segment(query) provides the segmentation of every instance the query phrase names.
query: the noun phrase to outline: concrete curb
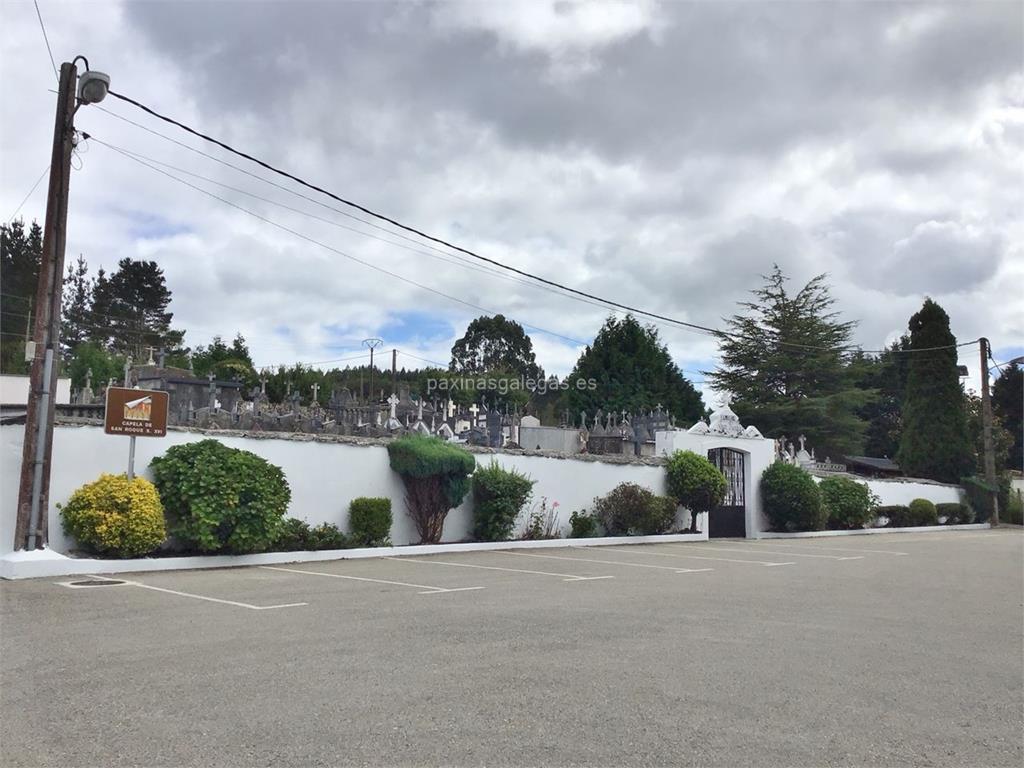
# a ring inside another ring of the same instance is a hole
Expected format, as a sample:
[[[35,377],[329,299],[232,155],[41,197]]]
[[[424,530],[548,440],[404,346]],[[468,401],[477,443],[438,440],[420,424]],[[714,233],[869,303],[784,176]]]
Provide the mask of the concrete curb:
[[[276,552],[246,555],[222,555],[114,560],[70,558],[48,550],[40,557],[32,557],[23,552],[12,553],[0,558],[0,578],[9,580],[60,576],[202,569],[404,556],[465,552],[570,547],[586,547],[635,544],[708,541],[707,532],[693,534],[673,534],[646,536],[589,538],[528,541],[483,542],[295,552]]]
[[[965,530],[983,530],[992,528],[987,522],[979,524],[943,525],[894,528],[880,528],[849,530],[837,530],[794,532],[761,532],[755,537],[761,539],[784,539],[807,538],[829,537],[857,535],[935,532]]]

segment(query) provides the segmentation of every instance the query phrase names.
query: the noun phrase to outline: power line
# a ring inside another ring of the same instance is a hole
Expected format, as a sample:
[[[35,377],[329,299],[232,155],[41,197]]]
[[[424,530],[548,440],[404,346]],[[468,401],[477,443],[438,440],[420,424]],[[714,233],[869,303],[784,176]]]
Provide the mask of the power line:
[[[41,14],[38,2],[37,0],[33,0],[43,37],[55,76],[59,83],[59,74],[51,48],[45,26]]]
[[[308,217],[320,222],[450,264],[530,287],[541,289],[560,295],[564,295],[550,288],[490,269],[472,264],[454,254],[427,245],[435,254],[422,249],[425,244],[378,226],[333,207],[327,206],[304,195],[297,195],[302,198],[355,220],[413,243],[422,247],[413,247],[316,215],[208,177],[106,142],[91,134],[83,134],[85,138],[115,151],[173,170],[294,213]],[[577,299],[593,306],[604,308],[597,303],[581,299]],[[281,187],[273,182],[267,182],[274,186]],[[576,343],[582,345],[585,343],[577,340]],[[254,178],[266,181],[258,176]]]
[[[50,169],[50,164],[43,171],[12,214],[7,220],[8,224],[12,223],[14,219],[39,185]]]
[[[334,200],[401,229],[494,266],[520,275],[560,290],[590,299],[621,310],[668,322],[686,328],[721,337],[734,337],[732,333],[644,310],[597,296],[494,260],[440,238],[431,235],[364,206],[341,197],[323,188],[259,159],[232,146],[165,115],[125,95],[109,90],[110,95],[136,107],[156,118],[173,125],[193,135]],[[828,347],[777,340],[780,345],[811,350],[837,352],[847,350],[853,351],[857,347]],[[884,350],[859,350],[866,353],[880,353]],[[928,351],[910,349],[906,352]]]
[[[734,335],[727,332],[644,310],[597,296],[494,260],[440,238],[433,236],[359,204],[341,197],[327,190],[231,146],[161,113],[125,95],[109,90],[110,95],[128,103],[159,119],[258,165],[350,207],[394,226],[492,265],[565,291],[629,312],[661,320],[686,328],[709,334],[728,337]],[[823,351],[842,351],[836,348],[809,345],[779,340],[779,344],[795,347]]]
[[[469,302],[380,267],[313,238],[298,231],[274,221],[204,189],[131,155],[112,148],[116,152],[133,161],[231,207],[294,236],[395,279],[409,284],[489,315],[497,314],[491,310]],[[565,340],[578,345],[578,341],[538,326],[523,324],[524,326]]]

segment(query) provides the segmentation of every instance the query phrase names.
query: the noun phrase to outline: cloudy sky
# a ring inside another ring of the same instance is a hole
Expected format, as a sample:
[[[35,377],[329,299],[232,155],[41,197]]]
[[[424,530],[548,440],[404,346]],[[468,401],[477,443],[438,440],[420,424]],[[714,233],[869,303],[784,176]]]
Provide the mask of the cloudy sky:
[[[1021,3],[621,3],[617,2],[435,3],[38,3],[57,63],[82,53],[122,93],[371,208],[510,265],[628,304],[697,323],[717,325],[776,262],[793,278],[794,289],[819,272],[828,272],[843,317],[859,320],[856,342],[877,349],[900,334],[927,294],[947,308],[959,341],[988,335],[1000,360],[1024,353],[1024,185],[1024,22]],[[193,345],[242,332],[260,365],[359,356],[361,339],[379,335],[411,367],[423,358],[442,362],[479,307],[511,316],[528,327],[545,370],[565,374],[608,313],[388,233],[220,164],[116,118],[116,114],[264,176],[270,175],[111,98],[77,113],[76,126],[96,137],[80,149],[72,179],[68,253],[110,270],[122,256],[157,260],[174,294],[175,321]],[[0,111],[1,215],[9,217],[48,163],[55,79],[33,4],[6,0],[0,7],[5,106]],[[715,344],[705,336],[663,325],[660,333],[683,369],[696,372],[714,363]],[[280,227],[129,160],[100,141],[169,165],[161,168]],[[21,215],[43,219],[44,184],[26,202]],[[977,383],[976,347],[962,355]]]

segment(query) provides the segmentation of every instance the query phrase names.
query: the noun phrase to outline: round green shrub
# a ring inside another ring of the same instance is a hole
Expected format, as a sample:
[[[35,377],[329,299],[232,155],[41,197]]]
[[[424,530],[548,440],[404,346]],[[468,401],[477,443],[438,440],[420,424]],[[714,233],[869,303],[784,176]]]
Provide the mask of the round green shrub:
[[[909,507],[909,515],[905,525],[909,526],[929,526],[938,524],[938,516],[935,504],[926,499],[918,498],[910,502]]]
[[[598,523],[596,519],[584,511],[573,511],[570,516],[570,538],[590,538],[598,536]]]
[[[843,477],[828,477],[818,484],[827,518],[827,524],[830,529],[857,529],[866,527],[877,518],[876,510],[878,499],[870,490],[867,484]]]
[[[706,512],[710,513],[722,503],[726,490],[726,479],[723,473],[704,457],[690,451],[676,451],[668,459],[666,466],[669,495],[691,512],[695,531],[697,515]]]
[[[275,545],[290,498],[290,489],[281,469],[253,453],[229,447],[213,439],[174,446],[151,462],[156,485],[171,523],[171,531],[183,544],[202,552],[252,553],[266,551]]]
[[[657,496],[649,490],[638,485],[626,482],[619,485],[605,496],[595,499],[593,515],[601,524],[608,536],[651,535],[667,532],[674,524],[677,504],[673,498]]]
[[[102,474],[97,480],[76,490],[65,505],[59,505],[63,530],[80,545],[95,553],[123,558],[139,556],[153,551],[164,541],[166,534],[163,509],[160,498],[153,484],[140,476],[129,481],[125,475]]]
[[[352,546],[345,534],[334,524],[326,522],[310,529],[309,535],[310,549],[318,551],[321,550],[329,550],[344,549]]]
[[[776,462],[766,469],[761,478],[761,491],[763,507],[772,529],[778,531],[800,531],[821,530],[825,528],[826,517],[822,502],[820,489],[809,473],[799,467],[781,462]]]
[[[402,477],[406,490],[408,512],[420,537],[420,544],[440,543],[444,521],[448,511],[462,502],[470,488],[470,477],[476,466],[473,456],[467,451],[438,438],[416,434],[396,439],[388,444],[390,467]]]
[[[534,481],[516,470],[505,470],[493,461],[488,466],[479,468],[472,474],[473,508],[474,522],[473,537],[479,541],[501,541],[510,539],[516,521],[522,509],[531,497]]]
[[[370,547],[391,546],[390,533],[392,525],[392,518],[391,499],[383,497],[361,497],[355,499],[350,503],[349,514],[349,525],[351,533],[351,542],[353,546],[364,547]]]

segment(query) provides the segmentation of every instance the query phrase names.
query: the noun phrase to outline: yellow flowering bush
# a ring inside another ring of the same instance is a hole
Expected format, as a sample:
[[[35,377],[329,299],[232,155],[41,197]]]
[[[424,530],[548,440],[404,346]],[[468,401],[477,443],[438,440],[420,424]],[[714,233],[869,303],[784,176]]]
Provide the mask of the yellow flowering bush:
[[[102,474],[97,480],[76,490],[66,505],[59,505],[61,521],[65,534],[71,536],[82,546],[97,553],[120,557],[133,557],[150,552],[162,543],[166,536],[163,508],[156,487],[145,478],[137,477],[129,481],[125,475]]]

